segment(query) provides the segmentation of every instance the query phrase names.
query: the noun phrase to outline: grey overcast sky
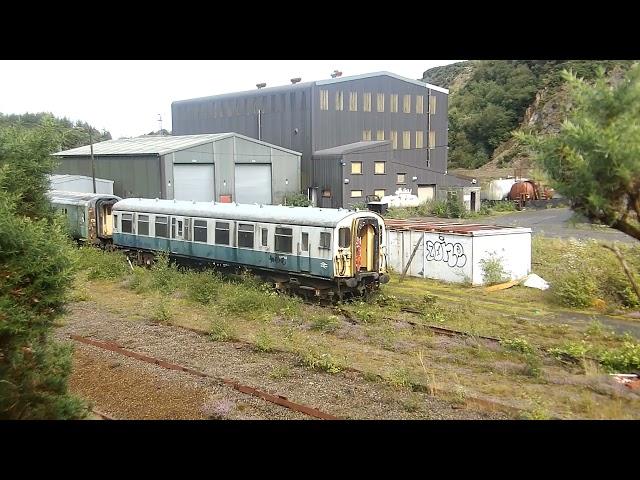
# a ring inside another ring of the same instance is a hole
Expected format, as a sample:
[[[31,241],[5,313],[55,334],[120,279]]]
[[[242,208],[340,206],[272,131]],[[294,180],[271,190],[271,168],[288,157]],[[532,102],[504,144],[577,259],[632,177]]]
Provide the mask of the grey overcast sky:
[[[171,131],[171,101],[255,89],[257,83],[266,82],[268,87],[289,84],[291,78],[301,77],[303,82],[330,78],[330,74],[337,69],[347,76],[379,71],[388,71],[416,80],[429,68],[453,63],[459,60],[244,60],[161,61],[141,60],[41,61],[26,60],[22,61],[0,61],[0,113],[50,112],[59,117],[86,121],[97,128],[109,130],[114,138],[142,135],[159,129],[158,115],[161,115],[163,128]]]

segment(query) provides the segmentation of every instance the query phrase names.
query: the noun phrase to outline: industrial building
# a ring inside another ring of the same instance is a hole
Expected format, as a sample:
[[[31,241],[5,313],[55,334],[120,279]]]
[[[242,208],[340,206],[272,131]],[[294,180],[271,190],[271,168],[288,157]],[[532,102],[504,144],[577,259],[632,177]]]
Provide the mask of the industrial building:
[[[273,204],[283,203],[284,196],[300,192],[301,153],[234,133],[219,133],[202,135],[168,136],[152,136],[111,140],[93,145],[95,173],[96,177],[113,180],[113,194],[124,198],[135,197],[203,201]],[[92,176],[92,163],[89,145],[53,154],[61,161],[55,173]]]
[[[301,152],[301,184],[316,205],[347,206],[363,202],[367,195],[391,195],[399,188],[409,189],[423,200],[435,198],[438,186],[472,186],[471,181],[447,174],[448,126],[448,90],[387,72],[367,74],[301,83],[294,78],[291,85],[269,88],[260,83],[256,90],[172,102],[172,128],[175,135],[198,134],[232,131]]]

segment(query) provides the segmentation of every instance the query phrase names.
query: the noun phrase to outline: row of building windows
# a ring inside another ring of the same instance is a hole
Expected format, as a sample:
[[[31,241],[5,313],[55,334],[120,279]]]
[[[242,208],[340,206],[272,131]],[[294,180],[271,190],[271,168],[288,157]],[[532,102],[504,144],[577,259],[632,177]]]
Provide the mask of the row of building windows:
[[[362,111],[367,112],[372,112],[372,92],[365,92],[362,96]],[[336,91],[334,97],[335,111],[344,111],[344,96],[342,91]],[[320,90],[320,110],[329,110],[329,90]],[[389,111],[392,113],[397,113],[399,104],[399,94],[389,94]],[[358,111],[358,92],[349,92],[349,111],[353,112]],[[412,95],[407,94],[402,96],[403,101],[402,105],[403,109],[403,113],[412,113]],[[376,93],[376,112],[385,112],[385,93]],[[424,96],[420,95],[415,95],[415,114],[424,114]],[[427,113],[436,114],[437,96],[429,96],[429,109]]]
[[[424,148],[424,131],[415,131],[414,142],[414,148]],[[411,149],[411,131],[402,131],[402,149]],[[428,148],[432,149],[436,147],[436,131],[429,131],[428,144]],[[390,138],[393,149],[398,149],[398,131],[390,131]],[[362,137],[362,141],[372,141],[372,130],[368,129],[364,129]],[[380,141],[385,139],[385,130],[376,130],[376,140]]]
[[[351,198],[362,198],[363,196],[363,190],[351,190]],[[380,199],[382,199],[385,195],[386,190],[384,189],[376,189],[373,194],[379,198]]]
[[[155,229],[155,237],[181,239],[179,240],[189,239],[188,229],[185,225],[185,219],[171,218],[171,235],[169,235],[168,222],[169,217],[156,215],[153,221]],[[149,224],[151,216],[142,214],[137,214],[137,228],[134,232],[134,218],[132,213],[123,213],[121,221],[121,233],[135,234],[145,236],[150,236]],[[274,235],[274,251],[280,253],[293,253],[293,228],[276,227]],[[241,248],[248,248],[253,249],[255,244],[255,225],[250,223],[238,223],[237,234],[237,246]],[[214,245],[230,246],[230,222],[214,221]],[[207,243],[207,220],[193,219],[193,242]],[[320,232],[319,248],[326,249],[331,249],[331,232]],[[268,228],[261,228],[260,235],[261,246],[268,247]],[[301,251],[308,251],[308,232],[301,232]],[[342,237],[346,238],[346,234],[341,233]]]
[[[386,174],[386,162],[382,161],[374,161],[374,174]],[[352,161],[351,164],[351,174],[359,175],[363,173],[362,166],[364,162],[358,161]]]

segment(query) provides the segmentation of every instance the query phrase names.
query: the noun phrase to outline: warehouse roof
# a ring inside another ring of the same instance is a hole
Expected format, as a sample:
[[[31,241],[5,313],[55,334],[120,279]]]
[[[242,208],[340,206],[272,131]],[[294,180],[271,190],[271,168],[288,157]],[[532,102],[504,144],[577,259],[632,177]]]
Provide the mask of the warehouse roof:
[[[390,140],[382,141],[361,141],[353,143],[338,146],[314,152],[313,156],[338,155],[342,155],[350,152],[357,151],[377,146],[386,144],[390,144]]]
[[[418,80],[408,78],[386,71],[370,73],[315,81],[257,89],[243,91],[189,99],[173,101],[171,105],[176,104],[196,103],[205,100],[209,100],[229,98],[233,98],[250,95],[261,94],[272,94],[289,91],[302,88],[307,88],[313,85],[323,85],[380,76],[387,76],[437,91],[448,94],[450,90]]]
[[[139,212],[221,219],[300,225],[310,225],[328,227],[335,227],[340,221],[353,215],[366,214],[370,216],[376,216],[376,214],[368,211],[357,212],[352,210],[308,207],[294,207],[278,205],[269,205],[203,202],[133,198],[122,200],[115,204],[114,210],[129,212]]]
[[[93,145],[94,155],[133,155],[140,154],[163,155],[231,137],[237,137],[296,155],[302,154],[294,151],[236,133],[218,133],[214,134],[184,135],[180,136],[146,136],[131,138],[125,138],[100,142]],[[90,156],[90,146],[85,146],[55,153],[54,156]]]

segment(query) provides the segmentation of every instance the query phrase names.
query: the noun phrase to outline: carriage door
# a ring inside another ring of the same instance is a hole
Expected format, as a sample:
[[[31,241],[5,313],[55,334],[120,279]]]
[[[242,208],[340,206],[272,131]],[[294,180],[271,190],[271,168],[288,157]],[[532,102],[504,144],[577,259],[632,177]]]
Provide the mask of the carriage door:
[[[353,247],[355,251],[353,254],[355,264],[354,272],[369,272],[378,270],[379,242],[379,237],[377,234],[377,223],[375,219],[367,218],[361,218],[354,221],[357,225],[356,231],[357,233]]]
[[[309,232],[302,231],[301,234],[300,241],[298,245],[298,254],[299,268],[301,271],[308,272],[310,271],[310,253],[309,236]]]
[[[185,221],[184,217],[173,216],[171,222],[171,238],[174,240],[184,240],[185,234]],[[171,250],[174,253],[178,253],[177,247],[173,243]]]

